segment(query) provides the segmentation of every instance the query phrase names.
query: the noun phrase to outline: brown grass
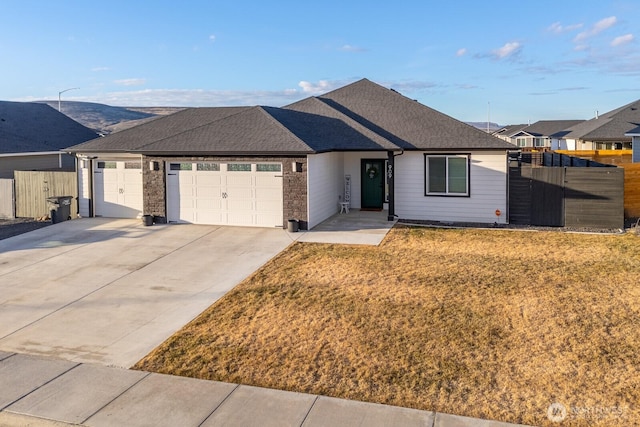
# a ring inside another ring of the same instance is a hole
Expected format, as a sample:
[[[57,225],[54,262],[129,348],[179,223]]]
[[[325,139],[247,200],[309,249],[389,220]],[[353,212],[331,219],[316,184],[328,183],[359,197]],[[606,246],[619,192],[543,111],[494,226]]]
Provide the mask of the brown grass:
[[[550,403],[562,402],[570,413],[563,425],[640,425],[637,403],[640,399],[640,238],[632,235],[612,236],[530,232],[425,229],[398,226],[392,230],[380,247],[369,247],[298,243],[283,252],[136,365],[138,369],[339,397],[533,425],[552,425],[545,414]]]

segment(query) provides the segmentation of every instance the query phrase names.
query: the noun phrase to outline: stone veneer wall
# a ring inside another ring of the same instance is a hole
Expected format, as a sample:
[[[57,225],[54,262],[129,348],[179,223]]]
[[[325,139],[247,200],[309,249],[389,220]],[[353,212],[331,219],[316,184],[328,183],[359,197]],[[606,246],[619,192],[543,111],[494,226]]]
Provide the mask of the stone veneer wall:
[[[218,162],[222,163],[231,162],[281,162],[283,166],[283,227],[286,227],[289,219],[299,219],[301,229],[307,229],[308,220],[307,203],[307,163],[306,156],[302,157],[221,157],[199,156],[173,157],[144,156],[143,163],[143,213],[155,216],[157,222],[166,223],[166,179],[165,162]],[[302,163],[302,172],[293,172],[292,162]],[[158,162],[158,170],[151,170],[150,165],[151,160]]]

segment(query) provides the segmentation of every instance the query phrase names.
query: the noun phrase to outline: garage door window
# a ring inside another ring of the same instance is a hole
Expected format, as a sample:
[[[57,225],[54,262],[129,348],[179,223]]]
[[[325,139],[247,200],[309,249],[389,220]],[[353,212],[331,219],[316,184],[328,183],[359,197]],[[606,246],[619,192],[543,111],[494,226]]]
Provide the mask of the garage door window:
[[[281,172],[281,164],[258,164],[256,165],[257,169],[256,168],[257,172]]]
[[[183,170],[192,170],[192,163],[171,163],[170,166],[170,170],[178,171]]]
[[[220,171],[220,165],[217,163],[197,163],[197,170],[200,171]]]
[[[141,169],[141,163],[139,162],[125,162],[124,166],[126,170],[127,169]]]
[[[98,169],[116,169],[117,165],[118,164],[114,161],[99,161],[97,164]]]
[[[227,170],[231,172],[250,172],[251,170],[251,164],[237,163],[239,164],[228,164],[227,166]]]

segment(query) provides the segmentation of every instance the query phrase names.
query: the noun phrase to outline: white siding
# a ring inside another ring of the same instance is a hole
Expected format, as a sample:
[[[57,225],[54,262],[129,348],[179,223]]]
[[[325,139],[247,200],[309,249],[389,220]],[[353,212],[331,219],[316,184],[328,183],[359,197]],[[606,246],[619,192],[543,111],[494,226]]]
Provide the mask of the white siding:
[[[387,159],[387,152],[346,152],[344,155],[344,174],[350,174],[352,180],[351,189],[351,201],[350,208],[361,209],[361,159]],[[385,203],[385,209],[387,206]]]
[[[507,219],[507,174],[506,153],[502,151],[479,151],[471,152],[470,181],[470,197],[425,196],[425,181],[424,152],[405,152],[402,156],[396,157],[395,194],[395,213],[402,219],[428,220],[457,222],[506,223]],[[495,213],[497,209],[501,211],[501,216],[497,217]]]
[[[632,162],[640,162],[640,136],[633,136],[632,139]]]
[[[88,161],[84,162],[81,159],[78,163],[78,201],[79,215],[82,217],[89,217],[89,200],[90,196],[89,181],[89,168],[84,166],[83,162],[88,164]]]
[[[334,214],[338,212],[339,202],[338,196],[342,197],[344,190],[344,180],[343,153],[332,152],[330,153],[315,154],[307,156],[308,178],[308,228],[311,229]],[[354,187],[352,183],[352,195]]]

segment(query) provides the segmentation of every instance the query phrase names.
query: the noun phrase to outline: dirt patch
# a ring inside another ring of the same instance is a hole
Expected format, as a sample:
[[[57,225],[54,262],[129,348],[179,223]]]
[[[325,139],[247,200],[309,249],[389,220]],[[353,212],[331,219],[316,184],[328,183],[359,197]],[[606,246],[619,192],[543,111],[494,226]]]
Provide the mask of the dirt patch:
[[[51,221],[38,221],[31,218],[17,218],[9,220],[0,219],[0,240],[15,236],[21,234],[51,225]]]

